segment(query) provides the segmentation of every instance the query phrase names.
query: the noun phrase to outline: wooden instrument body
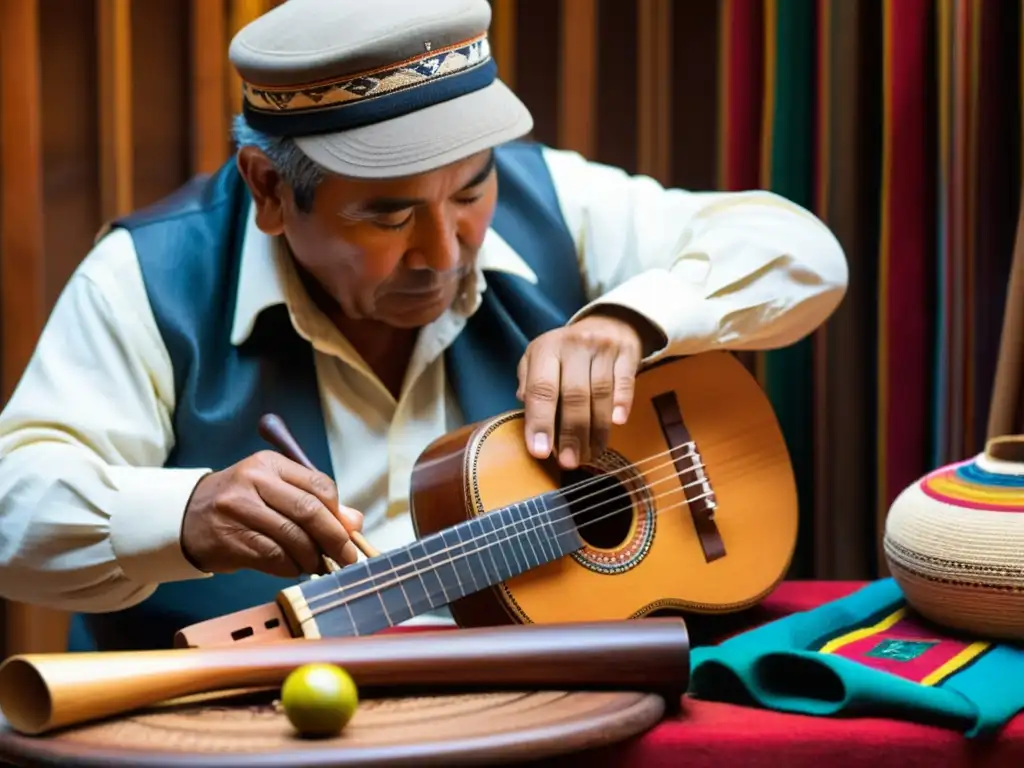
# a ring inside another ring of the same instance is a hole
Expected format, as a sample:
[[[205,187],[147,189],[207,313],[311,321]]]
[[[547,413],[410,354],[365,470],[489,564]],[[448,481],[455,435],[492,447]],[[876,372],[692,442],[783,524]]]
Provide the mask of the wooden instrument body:
[[[455,622],[464,627],[520,623],[568,622],[638,618],[662,610],[702,613],[730,612],[747,607],[771,591],[787,572],[797,538],[798,510],[795,482],[785,442],[770,402],[748,371],[730,354],[717,352],[666,361],[642,370],[637,377],[633,408],[627,425],[612,427],[603,467],[619,480],[626,478],[631,510],[608,530],[623,537],[616,545],[591,541],[582,549],[450,603]],[[525,449],[523,412],[517,410],[451,433],[430,445],[415,463],[412,479],[412,514],[418,537],[427,536],[491,510],[558,489],[563,483],[556,461],[537,462]],[[707,557],[683,490],[699,477],[689,471],[684,479],[671,455],[656,402],[675,401],[696,451],[681,464],[698,461],[709,485],[688,488],[691,497],[709,486],[716,504],[713,520],[725,552],[721,557]],[[579,527],[584,539],[601,525],[593,522]],[[606,516],[627,504],[604,507],[597,516]],[[592,464],[587,471],[600,474],[605,470]]]
[[[314,638],[372,634],[447,604],[461,627],[619,620],[659,613],[729,613],[755,604],[785,576],[796,544],[798,517],[796,486],[786,446],[771,404],[749,372],[730,353],[717,352],[659,362],[638,373],[629,423],[611,428],[608,450],[582,471],[562,474],[554,458],[540,463],[525,450],[523,411],[509,412],[443,436],[420,454],[412,474],[411,503],[417,538],[408,545],[282,590],[274,603],[203,622],[181,630],[175,640],[177,646],[204,646],[295,637]]]

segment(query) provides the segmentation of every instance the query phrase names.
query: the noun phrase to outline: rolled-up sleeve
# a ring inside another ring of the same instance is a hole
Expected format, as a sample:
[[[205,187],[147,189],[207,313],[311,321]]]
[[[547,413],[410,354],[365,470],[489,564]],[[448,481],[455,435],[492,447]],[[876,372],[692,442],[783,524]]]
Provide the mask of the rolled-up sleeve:
[[[605,305],[623,306],[647,319],[662,335],[666,343],[649,357],[690,354],[717,349],[747,350],[780,348],[801,340],[827,320],[845,295],[849,271],[841,245],[829,229],[809,211],[769,191],[701,192],[665,188],[652,179],[588,161],[576,153],[547,149],[545,154],[567,225],[575,240],[589,302],[571,321],[576,321]]]

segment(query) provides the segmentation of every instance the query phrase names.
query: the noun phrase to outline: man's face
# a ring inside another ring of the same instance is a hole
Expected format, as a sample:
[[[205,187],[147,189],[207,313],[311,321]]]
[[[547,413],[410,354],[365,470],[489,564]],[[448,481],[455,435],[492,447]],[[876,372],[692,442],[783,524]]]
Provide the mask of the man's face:
[[[353,320],[373,320],[398,328],[418,328],[441,316],[458,295],[463,279],[473,266],[492,218],[497,197],[497,184],[492,151],[485,151],[460,162],[424,174],[388,180],[363,180],[328,175],[317,189],[311,212],[302,212],[268,160],[260,151],[247,146],[240,154],[239,166],[254,195],[259,228],[271,235],[285,235],[297,263],[337,303],[344,315]]]

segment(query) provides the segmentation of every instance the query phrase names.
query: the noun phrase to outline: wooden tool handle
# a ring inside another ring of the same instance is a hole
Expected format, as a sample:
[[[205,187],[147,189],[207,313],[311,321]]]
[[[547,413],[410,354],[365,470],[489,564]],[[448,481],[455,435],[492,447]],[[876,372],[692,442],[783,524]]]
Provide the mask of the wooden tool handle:
[[[318,471],[299,445],[281,417],[275,414],[268,413],[261,418],[259,424],[259,433],[261,437],[280,451],[290,459],[313,471]]]
[[[269,443],[290,459],[313,471],[318,471],[299,445],[281,417],[275,414],[265,414],[259,421],[259,434]],[[372,558],[381,554],[365,538],[359,531],[348,531],[351,540],[367,558]],[[325,556],[325,560],[331,570],[337,570],[337,564]]]

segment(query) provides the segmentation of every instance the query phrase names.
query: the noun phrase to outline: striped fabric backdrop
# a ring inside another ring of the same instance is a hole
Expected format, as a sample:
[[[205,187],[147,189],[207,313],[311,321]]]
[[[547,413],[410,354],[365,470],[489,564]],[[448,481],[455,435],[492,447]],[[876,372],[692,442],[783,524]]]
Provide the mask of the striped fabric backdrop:
[[[868,578],[883,573],[877,546],[889,503],[907,484],[936,465],[969,455],[983,447],[994,383],[1022,182],[1022,0],[493,0],[492,45],[502,77],[532,109],[537,139],[676,187],[742,189],[765,186],[816,211],[837,234],[850,260],[848,297],[826,327],[792,349],[743,357],[775,403],[798,475],[803,523],[791,577]],[[14,388],[56,297],[106,219],[166,196],[195,173],[212,171],[230,156],[228,122],[239,106],[240,82],[226,59],[228,41],[241,26],[285,0],[1,0],[0,22],[0,402]],[[990,416],[993,429],[1024,429],[1024,240],[1013,280],[1020,306],[1004,320],[1020,337],[1003,342],[999,405]],[[26,606],[7,605],[7,652],[62,649],[64,619]]]
[[[1017,223],[1021,181],[1022,12],[1020,3],[971,0],[722,0],[720,7],[719,186],[736,190],[757,183],[811,208],[831,226],[845,246],[851,265],[851,289],[836,317],[812,339],[790,349],[757,355],[753,366],[776,407],[794,459],[805,520],[795,574],[842,577],[883,574],[877,543],[889,504],[900,491],[930,468],[983,449]]]

